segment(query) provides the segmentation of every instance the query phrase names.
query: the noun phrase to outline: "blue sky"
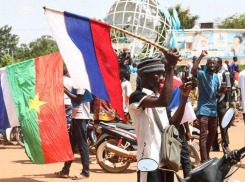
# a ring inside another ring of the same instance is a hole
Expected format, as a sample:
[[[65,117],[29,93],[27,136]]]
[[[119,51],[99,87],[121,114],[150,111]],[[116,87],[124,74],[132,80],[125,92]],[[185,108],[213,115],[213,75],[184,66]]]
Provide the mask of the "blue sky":
[[[115,0],[0,0],[0,27],[1,27],[7,24],[13,27],[13,33],[17,34],[20,38],[20,43],[28,43],[38,38],[42,35],[51,35],[42,7],[45,6],[55,9],[63,11],[67,11],[82,15],[87,16],[91,18],[104,18],[108,9],[112,5]],[[216,18],[220,17],[223,18],[230,16],[236,13],[245,13],[244,4],[244,0],[171,0],[159,0],[160,3],[167,7],[181,3],[184,8],[190,7],[191,14],[200,16],[199,22],[203,22],[212,21]]]

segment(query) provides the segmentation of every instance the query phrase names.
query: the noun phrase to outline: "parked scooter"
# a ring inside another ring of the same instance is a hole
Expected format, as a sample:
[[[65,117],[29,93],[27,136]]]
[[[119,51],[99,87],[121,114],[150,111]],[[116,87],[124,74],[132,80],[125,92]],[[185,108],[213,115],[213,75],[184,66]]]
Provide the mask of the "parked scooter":
[[[100,134],[95,144],[94,145],[97,149],[97,153],[96,155],[98,163],[102,169],[106,172],[113,173],[120,173],[126,170],[132,162],[136,162],[137,143],[137,139],[134,130],[133,126],[120,123],[112,123],[108,124],[100,121],[100,125],[94,125],[96,132]]]
[[[95,145],[97,148],[97,160],[102,169],[107,172],[114,173],[119,173],[125,171],[129,167],[130,163],[137,161],[137,138],[135,134],[134,128],[133,126],[120,123],[111,123],[109,124],[101,122],[100,125],[95,125],[96,130],[100,135]],[[189,147],[190,159],[193,167],[200,165],[200,160],[198,152],[195,148],[194,144],[192,142],[188,142]]]
[[[244,147],[239,150],[235,150],[233,151],[228,154],[226,150],[223,147],[224,156],[221,158],[213,158],[194,169],[190,172],[190,176],[184,179],[181,178],[176,172],[171,170],[167,170],[167,171],[171,171],[175,173],[177,178],[179,182],[227,182],[230,176],[235,173],[238,169],[239,167],[235,170],[236,164],[242,160],[245,156],[245,147]],[[158,166],[157,162],[151,159],[143,159],[138,162],[138,169],[141,171],[152,171],[157,170]],[[229,108],[231,109],[228,109],[222,120],[222,127],[225,128],[229,125],[233,117],[234,117],[235,111],[233,108]],[[167,169],[163,169],[161,170],[165,170]]]
[[[88,122],[87,129],[87,135],[88,139],[87,140],[89,147],[89,153],[93,155],[96,155],[96,149],[94,145],[97,140],[97,138],[95,134],[95,131],[94,124],[93,120],[92,120]]]
[[[12,128],[7,128],[6,131],[6,137],[9,142],[11,142],[16,141],[20,146],[24,148],[24,145],[23,134],[21,130],[21,127],[20,126],[16,126]]]

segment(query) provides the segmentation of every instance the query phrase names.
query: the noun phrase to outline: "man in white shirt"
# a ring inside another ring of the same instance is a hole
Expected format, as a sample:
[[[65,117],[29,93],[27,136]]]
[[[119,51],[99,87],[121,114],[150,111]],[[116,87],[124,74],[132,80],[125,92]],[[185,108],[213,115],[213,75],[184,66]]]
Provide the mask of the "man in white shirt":
[[[180,56],[176,48],[171,51],[172,52],[164,53],[167,61],[166,70],[161,60],[156,58],[146,58],[142,60],[137,66],[138,70],[137,72],[139,77],[141,77],[141,86],[137,88],[135,92],[130,95],[129,104],[129,111],[135,130],[137,137],[138,148],[137,151],[137,161],[144,158],[150,158],[155,160],[159,165],[160,168],[164,165],[160,159],[161,136],[153,114],[152,108],[156,108],[156,111],[159,117],[164,128],[170,124],[174,124],[177,128],[180,123],[182,119],[184,112],[184,108],[191,88],[190,83],[186,83],[186,86],[181,86],[182,96],[179,107],[173,117],[168,120],[167,109],[166,107],[169,105],[171,99],[173,82],[174,68]],[[162,179],[164,179],[164,173],[160,170],[152,172],[138,172],[137,175],[138,181],[143,182],[162,182]],[[165,83],[162,91],[160,95],[158,93],[160,83],[162,83],[164,71],[166,72]],[[169,182],[174,182],[173,173],[167,172],[166,180]]]
[[[63,83],[66,88],[70,91],[72,90],[72,82],[70,77],[69,76],[68,71],[66,67],[63,67]],[[71,99],[64,93],[64,100],[66,115],[66,117],[71,115],[72,111],[71,103]],[[69,118],[68,119],[67,121],[70,125],[70,121],[71,122]]]
[[[244,125],[245,123],[245,70],[244,70],[240,72],[239,77],[239,81],[238,86],[241,90],[242,104],[243,109],[243,113]],[[244,146],[245,144],[245,135],[244,136]],[[245,128],[243,129],[245,130]],[[245,133],[245,131],[243,132]]]
[[[227,71],[228,71],[228,65],[229,63],[227,59],[224,64],[223,62],[222,69],[224,72]]]
[[[73,103],[72,112],[72,121],[70,130],[69,135],[71,146],[73,153],[74,153],[76,145],[78,144],[79,149],[81,158],[81,161],[83,168],[81,173],[74,176],[73,179],[75,180],[88,178],[90,174],[89,167],[89,148],[87,142],[87,124],[89,119],[90,121],[90,103],[88,102],[81,104],[85,91],[84,89],[77,89],[75,94],[72,93],[65,87],[64,93],[75,103]],[[63,168],[60,172],[56,172],[55,175],[58,177],[67,178],[69,177],[70,167],[72,163],[72,161],[66,161]]]
[[[131,94],[132,93],[131,84],[128,80],[127,81],[125,77],[127,74],[127,70],[126,70],[122,67],[120,67],[120,76],[122,91],[123,102],[124,112],[128,113],[128,105],[129,97]]]

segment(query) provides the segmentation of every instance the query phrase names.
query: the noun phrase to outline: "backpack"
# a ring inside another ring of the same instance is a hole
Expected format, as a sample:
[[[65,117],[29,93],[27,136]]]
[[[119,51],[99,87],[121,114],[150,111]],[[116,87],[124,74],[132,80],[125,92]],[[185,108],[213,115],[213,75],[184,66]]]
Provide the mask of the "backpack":
[[[178,172],[180,168],[181,149],[182,145],[181,144],[181,140],[179,137],[179,133],[176,127],[173,125],[167,126],[164,130],[163,128],[158,114],[155,108],[152,108],[153,114],[157,125],[160,131],[161,135],[161,148],[160,157],[163,162],[167,168],[175,171]]]

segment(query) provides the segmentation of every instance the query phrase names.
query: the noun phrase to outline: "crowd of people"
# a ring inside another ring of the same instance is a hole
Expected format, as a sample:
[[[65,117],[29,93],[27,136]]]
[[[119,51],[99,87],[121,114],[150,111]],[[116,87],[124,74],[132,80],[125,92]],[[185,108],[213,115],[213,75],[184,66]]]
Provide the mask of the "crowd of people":
[[[181,157],[181,161],[184,177],[187,177],[192,168],[189,154],[187,141],[190,140],[191,136],[188,125],[189,120],[185,124],[180,124],[183,117],[188,97],[196,114],[197,118],[194,122],[200,129],[200,137],[199,144],[200,148],[201,164],[210,159],[210,151],[219,151],[218,136],[217,129],[227,109],[231,107],[235,109],[242,107],[245,120],[245,103],[238,104],[245,95],[245,71],[239,72],[237,61],[237,57],[233,58],[234,62],[229,65],[225,60],[224,64],[220,57],[212,58],[208,58],[204,70],[200,65],[201,60],[208,55],[208,51],[203,51],[199,57],[194,56],[193,61],[187,64],[183,70],[183,74],[179,74],[176,65],[180,56],[178,49],[172,49],[168,52],[164,52],[162,58],[146,58],[141,60],[137,66],[132,60],[129,50],[126,47],[118,57],[119,61],[124,113],[129,116],[134,127],[137,138],[138,149],[137,150],[137,160],[144,158],[151,158],[158,162],[160,167],[164,166],[160,158],[161,139],[159,130],[156,123],[156,114],[159,118],[163,128],[170,125],[175,125],[179,132],[180,137],[182,141]],[[71,112],[72,116],[71,127],[69,135],[73,153],[77,144],[81,155],[81,161],[83,168],[81,172],[73,177],[73,179],[84,179],[88,178],[90,174],[89,165],[89,151],[87,141],[87,131],[86,127],[88,120],[93,119],[97,125],[100,121],[111,122],[117,122],[119,117],[115,109],[111,107],[110,103],[95,96],[93,102],[82,103],[85,90],[81,89],[73,90],[69,78],[66,68],[64,68],[64,95],[65,105],[67,113]],[[156,182],[166,180],[170,182],[174,179],[172,172],[162,173],[161,169],[153,172],[137,172],[138,181]],[[181,99],[177,111],[173,114],[169,108],[168,109],[172,95],[173,83],[174,78],[184,83],[180,85]],[[66,161],[61,171],[54,173],[58,177],[69,177],[70,168],[72,161]],[[220,127],[222,138],[222,147],[229,152],[229,139],[228,132],[224,132],[224,128]],[[136,90],[132,92],[130,81],[130,73],[137,73],[137,79],[133,80],[138,84]],[[126,123],[129,124],[129,119],[128,117]],[[91,119],[91,111],[94,115]],[[164,86],[160,89],[161,83]]]

